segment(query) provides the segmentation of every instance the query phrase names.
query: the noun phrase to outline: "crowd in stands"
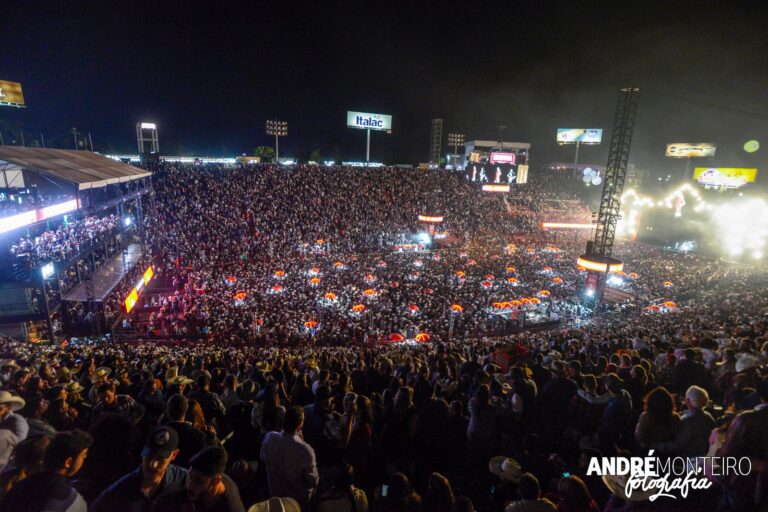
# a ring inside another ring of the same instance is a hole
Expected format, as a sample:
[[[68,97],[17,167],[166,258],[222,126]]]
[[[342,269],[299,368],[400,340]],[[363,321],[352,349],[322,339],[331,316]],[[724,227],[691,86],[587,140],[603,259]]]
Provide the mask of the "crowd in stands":
[[[506,511],[765,510],[768,505],[768,281],[763,270],[629,243],[616,247],[627,267],[617,286],[634,295],[636,307],[586,316],[580,291],[585,275],[573,262],[584,241],[554,241],[533,226],[521,231],[507,205],[557,197],[567,209],[573,194],[536,185],[509,201],[481,192],[455,174],[409,170],[258,166],[254,168],[174,167],[166,164],[155,170],[156,209],[146,221],[157,272],[172,292],[146,295],[139,313],[149,315],[147,334],[159,328],[161,341],[30,346],[3,339],[0,347],[0,510],[265,511]],[[750,474],[707,475],[710,487],[691,491],[685,499],[628,496],[623,482],[590,474],[586,468],[595,457],[646,456],[650,450],[663,457],[749,457]],[[530,311],[574,317],[555,328],[489,336],[495,303],[528,297],[542,300]],[[447,217],[440,229],[456,237],[454,244],[424,253],[397,252],[392,247],[418,234],[417,214],[427,211]],[[377,336],[411,338],[420,332],[431,335],[426,343],[379,343]],[[663,310],[644,307],[658,299],[675,303]]]
[[[115,214],[104,217],[90,216],[61,225],[56,230],[47,230],[36,236],[26,235],[22,237],[11,248],[11,253],[31,268],[37,267],[41,262],[69,260],[80,252],[82,245],[93,241],[117,226],[119,221]]]

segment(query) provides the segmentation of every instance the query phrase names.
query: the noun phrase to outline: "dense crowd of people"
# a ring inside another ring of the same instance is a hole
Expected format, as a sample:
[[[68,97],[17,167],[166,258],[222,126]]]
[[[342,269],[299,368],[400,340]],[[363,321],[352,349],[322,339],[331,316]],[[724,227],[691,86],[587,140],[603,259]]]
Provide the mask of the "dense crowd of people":
[[[0,349],[0,510],[17,510],[426,511],[765,510],[768,505],[768,281],[763,269],[633,244],[618,244],[614,253],[625,261],[625,274],[615,276],[612,285],[633,297],[631,305],[591,315],[581,294],[585,272],[574,264],[584,239],[555,240],[531,222],[522,229],[516,209],[580,216],[587,210],[573,189],[539,182],[566,178],[530,173],[531,187],[517,189],[510,198],[485,194],[456,174],[390,168],[361,170],[341,167],[183,167],[164,164],[154,169],[155,209],[147,217],[147,230],[158,277],[171,291],[144,291],[143,303],[127,322],[140,329],[142,343],[98,342],[36,347],[4,339]],[[663,457],[749,457],[749,474],[708,475],[709,489],[691,491],[685,499],[648,499],[648,493],[628,495],[622,482],[588,473],[589,461],[603,457],[646,456],[650,450]],[[394,247],[419,243],[418,214],[445,215],[426,252]],[[551,329],[494,330],[500,322],[524,328],[520,311],[536,318],[568,320]]]
[[[27,235],[20,238],[11,248],[11,253],[31,268],[37,267],[41,262],[68,260],[79,253],[83,244],[90,243],[101,235],[112,230],[117,227],[119,221],[115,215],[111,215],[104,217],[90,216],[61,225],[56,230],[47,230],[34,237]]]

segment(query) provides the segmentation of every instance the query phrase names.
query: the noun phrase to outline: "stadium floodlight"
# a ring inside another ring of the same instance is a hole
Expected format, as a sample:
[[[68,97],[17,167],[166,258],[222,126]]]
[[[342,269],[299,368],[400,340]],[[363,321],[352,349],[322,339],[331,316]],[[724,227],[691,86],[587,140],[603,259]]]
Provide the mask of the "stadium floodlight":
[[[288,135],[288,124],[286,121],[272,120],[266,120],[266,134],[275,137],[275,160],[279,162],[279,137]]]
[[[458,146],[464,145],[465,141],[465,135],[460,133],[448,133],[448,143],[449,147],[453,145],[454,151],[453,156],[454,164],[454,168],[456,168],[456,162],[458,158]]]

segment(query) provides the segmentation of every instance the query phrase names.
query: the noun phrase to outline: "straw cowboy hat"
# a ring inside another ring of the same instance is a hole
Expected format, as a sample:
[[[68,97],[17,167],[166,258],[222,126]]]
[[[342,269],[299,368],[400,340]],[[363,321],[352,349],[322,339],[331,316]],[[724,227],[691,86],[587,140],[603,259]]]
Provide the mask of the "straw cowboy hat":
[[[98,367],[95,371],[90,380],[94,382],[102,378],[107,378],[111,374],[112,370],[107,367]]]
[[[73,394],[80,393],[85,390],[84,389],[78,381],[73,381],[68,383],[65,387],[65,388],[67,392]]]
[[[295,499],[287,497],[273,497],[271,499],[261,502],[255,504],[248,509],[248,512],[301,512],[301,509],[298,503]]]
[[[0,360],[0,368],[3,368],[8,367],[16,369],[20,369],[20,367],[16,362],[14,359],[4,359]]]
[[[642,488],[638,489],[632,489],[630,498],[626,496],[626,485],[629,475],[620,475],[616,476],[612,475],[604,475],[602,478],[603,482],[612,494],[625,501],[632,502],[642,502],[646,501],[658,491],[654,489],[645,490],[644,492]]]
[[[169,386],[173,385],[186,386],[193,384],[194,382],[192,379],[183,375],[178,375],[173,377],[166,381],[166,384]]]
[[[0,392],[0,405],[10,405],[12,411],[16,412],[24,407],[25,403],[24,399],[18,396],[14,396],[9,392],[4,390]]]
[[[502,456],[495,456],[490,459],[489,466],[490,472],[496,475],[503,480],[507,480],[515,483],[519,481],[519,479],[523,472],[520,463],[514,459],[513,459]]]

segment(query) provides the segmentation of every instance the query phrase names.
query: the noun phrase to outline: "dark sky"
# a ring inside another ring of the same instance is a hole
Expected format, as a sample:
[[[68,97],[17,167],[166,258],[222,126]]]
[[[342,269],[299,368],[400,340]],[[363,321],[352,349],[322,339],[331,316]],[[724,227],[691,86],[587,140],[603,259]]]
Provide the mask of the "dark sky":
[[[282,155],[304,157],[316,146],[325,157],[363,158],[365,132],[345,128],[346,109],[393,114],[393,135],[373,134],[371,158],[393,162],[427,161],[430,118],[443,117],[446,131],[461,131],[470,138],[496,138],[497,124],[508,124],[505,139],[531,142],[534,167],[550,161],[572,159],[573,148],[559,148],[554,141],[556,127],[603,127],[609,136],[618,88],[631,84],[641,88],[641,100],[631,162],[662,172],[683,165],[663,157],[666,142],[719,142],[718,155],[711,164],[764,166],[768,157],[768,93],[768,10],[764,1],[682,2],[579,1],[477,2],[297,2],[157,1],[42,2],[5,0],[0,13],[0,78],[22,82],[29,109],[19,111],[1,110],[0,117],[65,144],[64,134],[73,126],[92,133],[97,150],[135,152],[135,122],[142,120],[158,122],[162,153],[233,155],[270,142],[263,132],[266,117],[288,120],[290,136],[281,141]],[[607,143],[583,151],[582,161],[605,164]],[[757,154],[747,155],[740,146],[752,137],[765,145]]]

